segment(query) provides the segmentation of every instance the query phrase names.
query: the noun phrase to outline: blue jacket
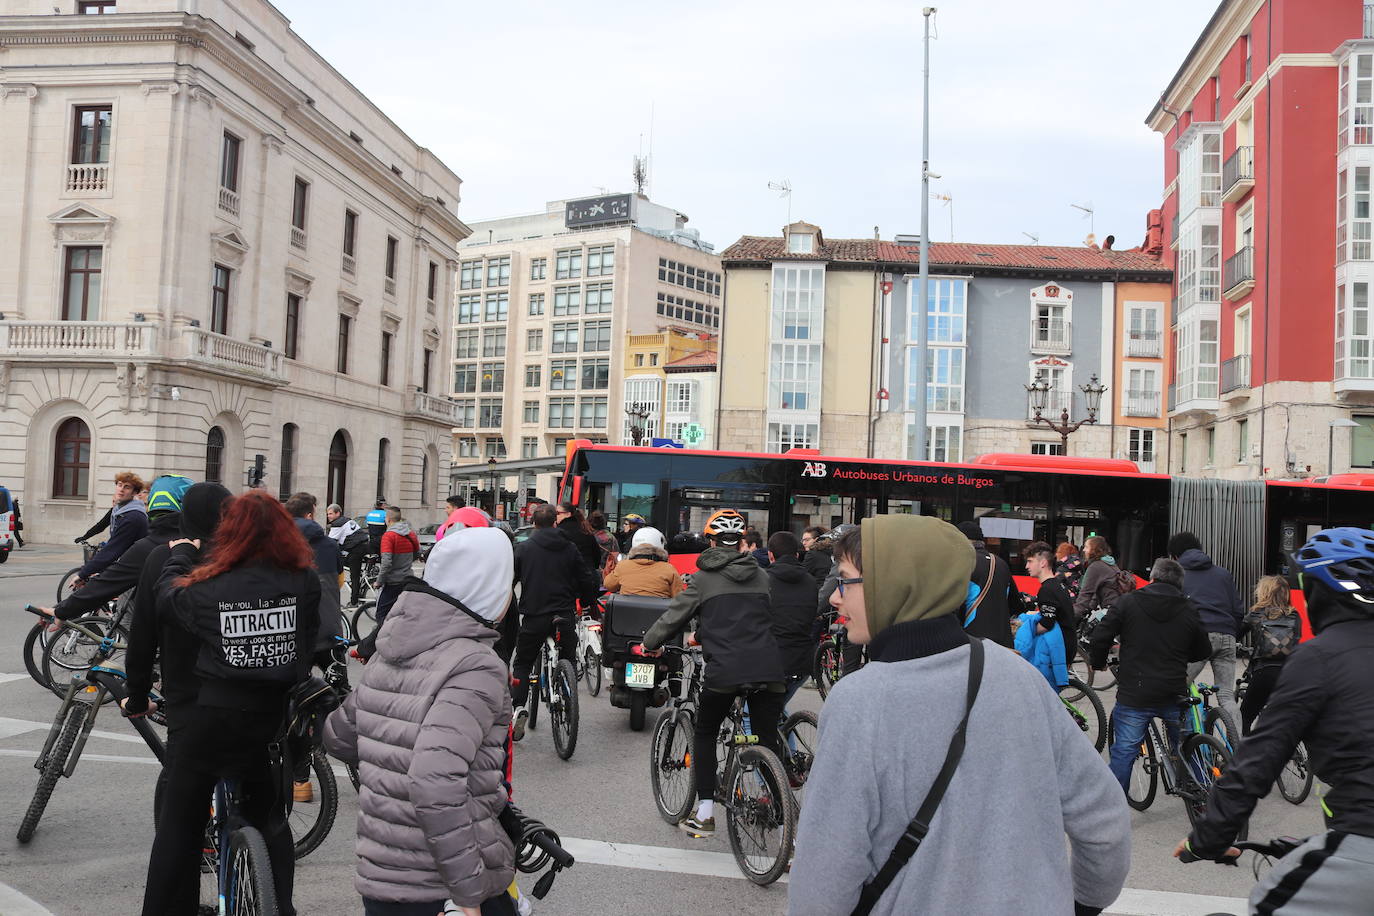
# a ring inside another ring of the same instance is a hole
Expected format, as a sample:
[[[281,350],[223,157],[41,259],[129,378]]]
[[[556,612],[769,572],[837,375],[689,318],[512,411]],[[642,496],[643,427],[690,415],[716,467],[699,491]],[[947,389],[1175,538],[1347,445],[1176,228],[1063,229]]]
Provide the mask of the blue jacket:
[[[1043,635],[1036,632],[1041,614],[1033,612],[1019,615],[1021,623],[1014,640],[1016,650],[1042,674],[1056,690],[1068,685],[1068,672],[1063,637],[1053,628]]]
[[[1184,593],[1196,606],[1206,632],[1235,636],[1239,633],[1245,611],[1232,575],[1223,567],[1214,564],[1210,557],[1199,549],[1189,549],[1177,558],[1184,571]]]

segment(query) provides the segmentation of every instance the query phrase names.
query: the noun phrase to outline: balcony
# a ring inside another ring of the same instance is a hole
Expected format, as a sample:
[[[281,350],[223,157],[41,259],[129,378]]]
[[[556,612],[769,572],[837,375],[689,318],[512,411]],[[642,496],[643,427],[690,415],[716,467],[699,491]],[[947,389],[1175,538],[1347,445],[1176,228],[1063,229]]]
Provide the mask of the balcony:
[[[220,187],[218,197],[218,206],[220,210],[235,218],[239,217],[240,211],[240,203],[239,194],[235,191],[224,187]]]
[[[1367,39],[1374,38],[1374,3],[1365,2],[1363,9],[1363,37]]]
[[[1255,185],[1254,168],[1254,149],[1250,146],[1237,147],[1233,154],[1224,162],[1222,172],[1222,200],[1229,203],[1241,200]]]
[[[1125,353],[1127,357],[1146,357],[1157,358],[1162,355],[1162,333],[1156,330],[1130,330],[1127,335],[1125,343]]]
[[[1071,322],[1063,318],[1050,317],[1048,318],[1037,318],[1032,321],[1030,340],[1030,350],[1035,353],[1056,354],[1064,355],[1071,353]]]
[[[307,236],[305,230],[297,227],[293,226],[290,233],[290,246],[304,252],[307,247]]]
[[[1123,415],[1133,417],[1159,417],[1160,396],[1158,391],[1127,391],[1122,406]]]
[[[120,359],[156,356],[157,326],[146,322],[57,321],[53,322],[22,321],[0,322],[0,357],[28,357],[46,360],[95,359]]]
[[[1059,421],[1065,411],[1071,409],[1071,392],[1062,390],[1052,389],[1047,394],[1047,400],[1045,408],[1041,412],[1041,416],[1048,420]],[[1031,407],[1028,399],[1027,420],[1034,425],[1036,413],[1033,407]]]
[[[356,271],[356,261],[354,256],[346,253],[343,253],[341,267],[343,273],[351,277],[355,275]]]
[[[1225,261],[1223,273],[1223,281],[1224,297],[1233,301],[1239,300],[1255,287],[1254,264],[1254,249],[1246,245]]]
[[[1249,396],[1250,382],[1250,354],[1242,354],[1223,361],[1220,368],[1220,392],[1228,400],[1243,400]]]
[[[183,330],[184,356],[190,363],[236,377],[257,376],[269,383],[279,385],[287,383],[283,353],[267,347],[242,341],[197,327],[188,327]]]
[[[448,398],[436,396],[416,390],[413,395],[410,413],[417,416],[441,422],[451,427],[460,426],[458,407],[456,402]]]
[[[109,190],[110,168],[109,164],[71,164],[67,166],[65,192],[82,193],[105,192]]]

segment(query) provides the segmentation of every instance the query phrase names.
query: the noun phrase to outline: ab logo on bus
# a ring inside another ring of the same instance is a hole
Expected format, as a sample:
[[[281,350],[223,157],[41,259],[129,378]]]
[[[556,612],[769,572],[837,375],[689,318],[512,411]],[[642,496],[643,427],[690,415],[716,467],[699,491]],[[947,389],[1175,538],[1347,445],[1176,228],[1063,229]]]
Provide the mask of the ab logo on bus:
[[[817,478],[823,478],[827,476],[827,467],[825,463],[817,462],[806,462],[803,470],[801,476]]]

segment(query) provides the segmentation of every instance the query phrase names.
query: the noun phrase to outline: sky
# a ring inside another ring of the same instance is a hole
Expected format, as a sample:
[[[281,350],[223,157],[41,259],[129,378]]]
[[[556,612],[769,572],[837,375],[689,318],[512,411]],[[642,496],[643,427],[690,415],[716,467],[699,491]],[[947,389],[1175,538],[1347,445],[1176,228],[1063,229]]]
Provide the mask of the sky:
[[[742,235],[779,235],[790,217],[818,224],[828,238],[917,233],[920,228],[922,6],[913,0],[698,0],[694,3],[608,0],[581,2],[410,0],[273,0],[297,32],[421,145],[431,149],[464,180],[460,217],[468,222],[542,210],[547,201],[630,191],[633,157],[650,153],[650,198],[681,211],[719,252]],[[1138,246],[1145,236],[1147,211],[1161,204],[1163,144],[1143,121],[1215,9],[1216,0],[1038,0],[946,0],[932,19],[930,111],[932,191],[953,199],[930,201],[931,239],[994,243],[1081,245],[1089,232],[1116,235],[1118,249]],[[786,197],[768,184],[784,182],[793,190]]]

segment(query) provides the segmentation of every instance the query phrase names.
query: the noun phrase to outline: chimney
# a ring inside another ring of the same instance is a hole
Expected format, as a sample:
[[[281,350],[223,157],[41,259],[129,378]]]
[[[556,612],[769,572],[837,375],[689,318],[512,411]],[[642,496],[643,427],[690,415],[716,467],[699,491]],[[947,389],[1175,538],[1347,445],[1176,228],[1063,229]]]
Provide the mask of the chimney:
[[[1102,246],[1103,250],[1112,250],[1115,240],[1114,235],[1108,235],[1105,239]]]

